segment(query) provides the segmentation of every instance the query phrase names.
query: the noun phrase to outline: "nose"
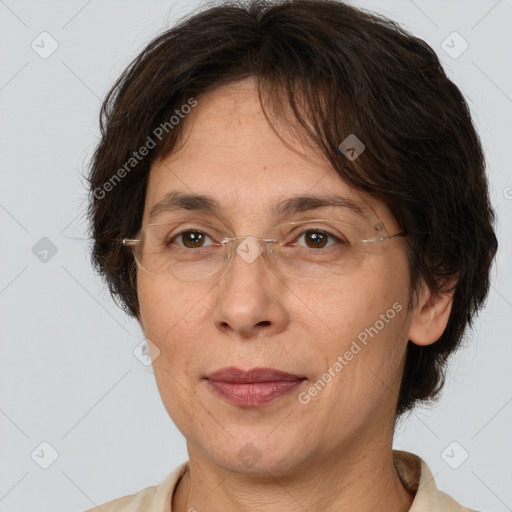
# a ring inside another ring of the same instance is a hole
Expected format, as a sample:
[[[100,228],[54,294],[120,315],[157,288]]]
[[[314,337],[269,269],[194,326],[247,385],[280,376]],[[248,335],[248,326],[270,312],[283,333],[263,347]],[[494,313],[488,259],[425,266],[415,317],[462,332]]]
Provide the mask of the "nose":
[[[232,252],[231,264],[218,284],[219,294],[214,313],[214,323],[219,330],[246,338],[263,334],[268,336],[283,331],[289,321],[289,315],[284,304],[286,292],[286,286],[269,267],[264,254],[264,243],[252,237],[246,237],[235,241],[234,246],[230,248]]]

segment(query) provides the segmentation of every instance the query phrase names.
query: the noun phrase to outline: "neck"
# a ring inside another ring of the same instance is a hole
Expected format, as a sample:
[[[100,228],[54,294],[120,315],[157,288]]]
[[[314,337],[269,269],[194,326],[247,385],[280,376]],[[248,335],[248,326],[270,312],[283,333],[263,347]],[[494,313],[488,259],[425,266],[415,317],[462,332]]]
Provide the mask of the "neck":
[[[191,456],[190,470],[180,480],[173,499],[172,512],[207,509],[211,512],[253,512],[257,510],[266,510],[291,512],[309,510],[321,510],[325,512],[351,512],[355,509],[361,512],[372,512],[376,510],[387,510],[391,512],[407,512],[411,507],[414,497],[402,484],[393,465],[391,446],[379,448],[368,444],[365,450],[360,449],[355,453],[350,449],[318,464],[308,465],[306,469],[285,475],[276,477],[265,471],[261,474],[242,474],[224,470],[217,467],[214,473],[209,472],[211,463],[194,464]]]

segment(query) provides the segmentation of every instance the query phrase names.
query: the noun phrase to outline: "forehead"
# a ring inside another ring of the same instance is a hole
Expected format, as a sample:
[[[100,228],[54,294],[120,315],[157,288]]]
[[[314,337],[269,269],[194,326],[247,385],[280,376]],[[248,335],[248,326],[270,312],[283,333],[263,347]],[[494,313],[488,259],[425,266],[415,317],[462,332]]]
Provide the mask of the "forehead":
[[[151,211],[174,191],[190,195],[214,197],[225,215],[233,217],[245,215],[249,218],[260,217],[264,215],[273,216],[280,209],[274,205],[292,196],[337,196],[364,207],[361,192],[343,181],[334,170],[321,151],[304,140],[299,139],[289,126],[272,119],[272,123],[284,137],[284,141],[278,136],[263,113],[258,95],[256,84],[251,78],[218,88],[197,98],[197,105],[183,121],[183,137],[178,149],[164,158],[154,162],[151,169],[147,192],[144,216],[147,221]]]

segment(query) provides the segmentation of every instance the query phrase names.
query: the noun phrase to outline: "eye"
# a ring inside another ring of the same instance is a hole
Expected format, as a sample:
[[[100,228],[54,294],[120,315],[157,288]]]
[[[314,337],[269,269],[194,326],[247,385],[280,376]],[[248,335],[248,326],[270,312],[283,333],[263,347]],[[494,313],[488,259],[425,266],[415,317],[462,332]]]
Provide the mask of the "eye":
[[[344,242],[334,235],[328,232],[322,230],[316,229],[308,229],[301,234],[297,239],[298,240],[304,238],[307,247],[311,249],[320,249],[327,248],[331,247],[337,243],[342,243]],[[327,245],[330,238],[332,242],[331,245]]]
[[[195,230],[186,230],[188,231],[183,231],[173,236],[166,242],[166,246],[170,245],[176,241],[176,245],[186,248],[190,249],[204,247],[204,243],[206,239],[212,240],[210,236],[205,233],[201,231]]]

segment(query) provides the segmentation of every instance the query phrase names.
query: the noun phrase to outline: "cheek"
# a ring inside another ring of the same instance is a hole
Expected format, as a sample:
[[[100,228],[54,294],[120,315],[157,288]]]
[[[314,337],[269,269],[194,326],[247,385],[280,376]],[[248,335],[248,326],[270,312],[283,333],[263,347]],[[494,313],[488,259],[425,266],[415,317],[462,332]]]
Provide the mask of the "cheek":
[[[319,294],[315,299],[311,299],[312,309],[325,327],[328,340],[327,345],[333,346],[332,341],[334,337],[340,342],[333,345],[339,348],[362,332],[374,325],[386,311],[391,310],[386,318],[391,317],[392,321],[396,316],[396,309],[406,310],[406,304],[403,304],[404,298],[404,290],[399,278],[395,279],[383,279],[374,273],[368,272],[351,277],[332,287],[327,293]],[[404,308],[397,307],[393,309],[394,303],[399,303]]]
[[[197,368],[199,357],[208,341],[204,339],[208,312],[207,304],[208,300],[204,290],[200,293],[194,293],[193,288],[185,293],[169,286],[162,286],[162,280],[153,280],[140,278],[138,292],[141,316],[141,326],[144,334],[158,349],[158,357],[153,360],[152,368],[165,405],[174,410],[179,397],[180,382],[185,387],[187,381],[197,379],[202,369]]]
[[[316,353],[311,351],[312,361],[318,361],[316,376],[303,399],[312,402],[308,405],[322,421],[324,431],[335,437],[341,428],[348,432],[356,426],[370,422],[383,410],[393,409],[399,384],[397,380],[406,345],[407,320],[406,305],[395,299],[397,295],[376,293],[372,298],[361,290],[351,296],[351,300],[340,300],[331,303],[336,310],[336,320],[331,322],[334,327],[335,334],[331,333],[316,346]]]
[[[390,382],[398,369],[406,348],[409,318],[407,313],[409,280],[406,266],[396,267],[395,272],[389,272],[389,268],[382,260],[380,267],[374,265],[366,272],[345,280],[338,291],[335,287],[316,302],[316,310],[322,313],[324,322],[328,328],[324,330],[326,336],[318,336],[314,349],[325,355],[320,359],[325,368],[331,368],[341,356],[343,369],[338,372],[347,378],[350,386],[359,387],[370,378],[376,379],[380,378],[385,382]],[[312,328],[305,323],[304,329]],[[398,266],[406,262],[397,261]]]
[[[204,341],[200,331],[205,321],[202,317],[205,313],[205,308],[201,301],[206,302],[205,294],[195,294],[190,291],[184,292],[162,283],[162,279],[138,278],[138,295],[140,307],[141,325],[144,334],[155,346],[157,357],[153,360],[152,367],[156,383],[164,405],[170,416],[179,428],[185,428],[189,420],[186,411],[190,410],[189,393],[195,394],[197,390],[191,389],[185,394],[182,389],[189,388],[189,379],[198,377],[197,356],[201,349],[200,346]]]
[[[202,295],[186,288],[176,286],[161,278],[139,277],[137,282],[141,321],[141,326],[145,334],[149,338],[153,337],[156,344],[164,344],[180,335],[188,333],[192,338],[200,326],[199,316],[204,308],[201,308]]]

